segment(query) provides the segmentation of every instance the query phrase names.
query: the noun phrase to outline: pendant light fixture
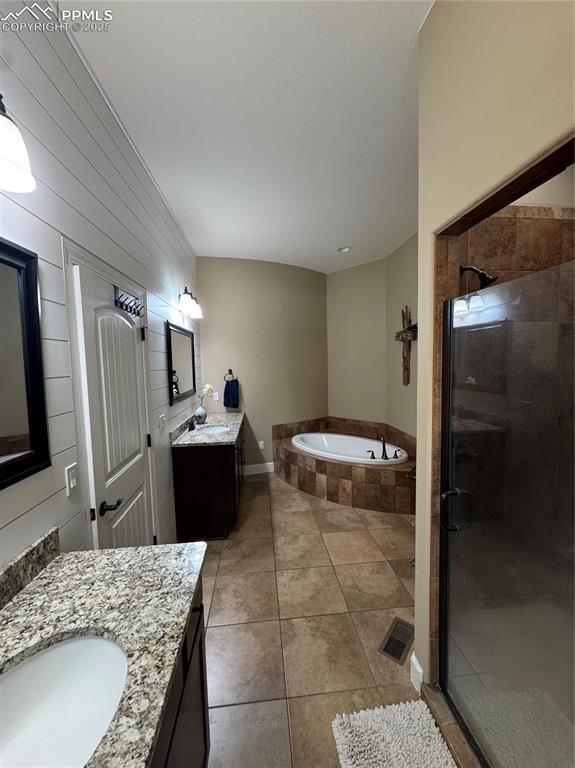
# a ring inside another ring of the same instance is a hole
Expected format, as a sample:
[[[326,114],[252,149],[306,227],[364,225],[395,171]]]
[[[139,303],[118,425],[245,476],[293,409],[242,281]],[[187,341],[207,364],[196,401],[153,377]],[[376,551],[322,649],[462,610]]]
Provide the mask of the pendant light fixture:
[[[179,295],[178,304],[178,309],[184,314],[193,319],[203,319],[203,314],[201,308],[196,298],[185,286],[183,293]]]
[[[30,162],[23,138],[17,126],[7,114],[2,95],[0,95],[0,190],[10,192],[25,193],[32,192],[36,187],[36,183],[31,171]]]

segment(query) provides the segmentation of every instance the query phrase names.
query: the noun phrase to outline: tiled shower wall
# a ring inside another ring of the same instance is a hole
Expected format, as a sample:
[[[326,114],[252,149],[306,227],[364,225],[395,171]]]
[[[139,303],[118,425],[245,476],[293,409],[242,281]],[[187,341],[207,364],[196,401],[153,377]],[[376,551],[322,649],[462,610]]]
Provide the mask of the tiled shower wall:
[[[447,264],[435,264],[444,281],[444,298],[450,298],[476,290],[479,286],[477,277],[469,272],[459,277],[459,264],[474,265],[498,277],[498,284],[526,274],[555,266],[573,259],[574,241],[574,209],[555,206],[528,206],[510,205],[460,235],[445,238],[447,246]]]
[[[555,206],[527,206],[511,205],[458,236],[436,238],[435,261],[435,310],[433,386],[434,398],[433,421],[433,502],[432,506],[430,603],[431,607],[430,652],[433,683],[438,679],[439,598],[439,559],[441,408],[443,301],[479,289],[477,277],[469,273],[460,278],[459,264],[474,265],[498,277],[498,284],[546,269],[556,268],[556,291],[551,295],[545,290],[538,299],[549,306],[551,312],[560,338],[563,360],[572,350],[573,342],[568,335],[568,325],[572,333],[573,306],[574,209]],[[533,337],[526,341],[532,352],[539,347]],[[548,326],[536,333],[549,333]],[[568,477],[563,468],[563,480]],[[506,459],[510,449],[509,445],[506,449]],[[501,513],[505,507],[501,499]]]

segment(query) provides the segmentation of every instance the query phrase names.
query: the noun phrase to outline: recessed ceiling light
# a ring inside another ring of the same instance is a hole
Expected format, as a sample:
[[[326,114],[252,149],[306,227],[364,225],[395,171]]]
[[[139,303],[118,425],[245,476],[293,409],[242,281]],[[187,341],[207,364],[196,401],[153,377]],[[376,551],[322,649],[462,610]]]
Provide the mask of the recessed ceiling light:
[[[344,247],[340,247],[336,250],[341,253],[347,253],[351,252],[351,247],[349,246],[342,246]]]

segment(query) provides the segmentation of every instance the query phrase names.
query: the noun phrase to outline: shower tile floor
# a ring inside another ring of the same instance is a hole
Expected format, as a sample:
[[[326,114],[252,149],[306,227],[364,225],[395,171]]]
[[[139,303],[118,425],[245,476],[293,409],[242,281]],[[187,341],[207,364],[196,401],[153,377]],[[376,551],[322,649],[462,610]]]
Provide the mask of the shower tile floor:
[[[409,680],[409,659],[402,667],[382,657],[377,650],[395,615],[413,622],[414,569],[408,561],[414,556],[415,538],[414,518],[356,509],[321,500],[294,489],[275,475],[249,476],[244,483],[238,528],[225,542],[209,542],[203,578],[211,739],[209,768],[339,768],[331,727],[332,718],[339,713],[409,700],[418,697]]]

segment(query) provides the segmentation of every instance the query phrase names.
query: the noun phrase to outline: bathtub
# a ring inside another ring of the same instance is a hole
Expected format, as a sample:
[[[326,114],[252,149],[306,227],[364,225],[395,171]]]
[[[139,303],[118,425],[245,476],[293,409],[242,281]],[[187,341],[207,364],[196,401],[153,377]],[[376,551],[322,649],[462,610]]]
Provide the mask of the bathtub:
[[[377,466],[399,464],[408,460],[408,454],[402,449],[387,442],[387,460],[381,458],[382,452],[382,441],[351,435],[318,432],[316,433],[303,433],[292,437],[292,443],[294,447],[307,453],[325,459]],[[370,459],[370,451],[374,452],[375,459]],[[397,450],[398,458],[392,458]]]

